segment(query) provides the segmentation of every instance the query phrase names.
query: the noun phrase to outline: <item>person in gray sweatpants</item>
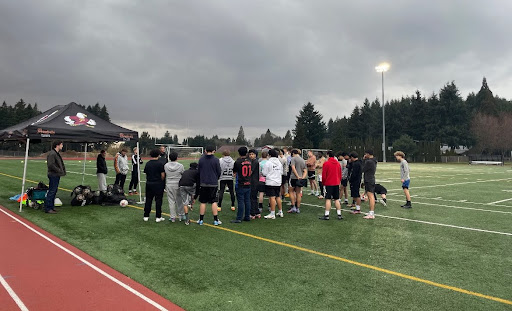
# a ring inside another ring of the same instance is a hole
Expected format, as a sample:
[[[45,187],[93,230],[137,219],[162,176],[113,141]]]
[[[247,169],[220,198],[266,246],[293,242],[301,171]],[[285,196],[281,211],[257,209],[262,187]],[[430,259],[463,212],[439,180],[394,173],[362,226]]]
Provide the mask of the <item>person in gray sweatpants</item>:
[[[172,222],[175,222],[178,215],[180,222],[184,217],[184,212],[183,208],[182,201],[179,189],[179,182],[181,178],[184,171],[184,166],[180,163],[177,162],[178,156],[176,152],[170,152],[169,157],[170,162],[166,163],[164,167],[166,175],[166,188],[170,211],[170,216],[169,220]]]

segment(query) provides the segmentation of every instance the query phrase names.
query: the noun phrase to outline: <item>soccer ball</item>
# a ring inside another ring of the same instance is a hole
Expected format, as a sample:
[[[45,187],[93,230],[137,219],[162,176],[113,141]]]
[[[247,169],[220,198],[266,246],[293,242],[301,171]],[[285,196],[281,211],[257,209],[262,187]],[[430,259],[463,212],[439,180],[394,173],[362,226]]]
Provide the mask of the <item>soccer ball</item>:
[[[121,207],[126,207],[128,205],[128,201],[126,200],[121,200],[119,204],[120,204]]]

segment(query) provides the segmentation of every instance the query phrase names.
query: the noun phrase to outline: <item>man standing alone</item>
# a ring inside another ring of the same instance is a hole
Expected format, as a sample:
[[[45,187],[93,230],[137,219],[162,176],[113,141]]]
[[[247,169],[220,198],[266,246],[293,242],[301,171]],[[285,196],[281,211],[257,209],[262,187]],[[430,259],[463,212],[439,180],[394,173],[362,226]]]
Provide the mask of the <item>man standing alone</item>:
[[[49,153],[47,157],[47,163],[49,183],[49,188],[45,202],[45,213],[53,214],[58,213],[55,211],[54,204],[56,195],[60,181],[60,177],[66,175],[66,171],[60,152],[63,147],[62,141],[57,141],[52,144],[52,149]]]
[[[114,165],[116,173],[116,177],[115,184],[120,186],[123,190],[124,192],[124,186],[127,174],[129,170],[127,156],[126,157],[127,151],[128,150],[123,148],[118,154],[116,154],[114,161]]]

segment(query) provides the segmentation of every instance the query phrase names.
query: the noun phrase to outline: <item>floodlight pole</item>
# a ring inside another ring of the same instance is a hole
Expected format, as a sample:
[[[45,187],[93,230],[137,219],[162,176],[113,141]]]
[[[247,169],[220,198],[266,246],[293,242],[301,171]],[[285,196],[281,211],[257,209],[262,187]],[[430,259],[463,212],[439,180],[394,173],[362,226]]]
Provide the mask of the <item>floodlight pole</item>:
[[[21,192],[20,201],[19,212],[22,212],[23,198],[24,193],[25,191],[26,173],[27,169],[28,155],[30,142],[30,138],[27,138],[26,145],[26,150],[25,154],[24,167],[22,184],[22,188]]]
[[[382,144],[383,156],[383,161],[385,164],[386,160],[386,153],[385,134],[385,110],[384,91],[384,71],[381,72],[382,76],[382,126],[383,140]]]
[[[140,172],[140,154],[141,152],[139,148],[139,143],[137,140],[137,164],[138,170],[137,174],[139,191],[139,202],[136,203],[141,204],[145,203],[145,199],[143,202],[142,197],[141,185]]]

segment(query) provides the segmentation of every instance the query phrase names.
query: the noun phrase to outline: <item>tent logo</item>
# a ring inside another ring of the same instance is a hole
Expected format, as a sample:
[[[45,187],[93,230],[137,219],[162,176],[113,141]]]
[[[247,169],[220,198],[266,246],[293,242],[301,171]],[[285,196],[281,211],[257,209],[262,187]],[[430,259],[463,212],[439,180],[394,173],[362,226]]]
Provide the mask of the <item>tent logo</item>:
[[[74,116],[68,116],[64,117],[65,123],[71,126],[79,126],[84,125],[88,127],[94,128],[95,124],[96,126],[96,122],[92,119],[88,119],[86,114],[80,113],[78,113]]]

